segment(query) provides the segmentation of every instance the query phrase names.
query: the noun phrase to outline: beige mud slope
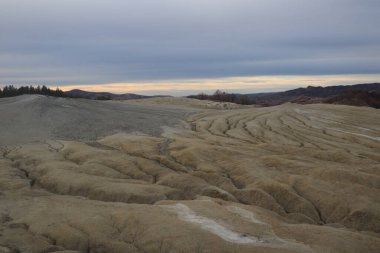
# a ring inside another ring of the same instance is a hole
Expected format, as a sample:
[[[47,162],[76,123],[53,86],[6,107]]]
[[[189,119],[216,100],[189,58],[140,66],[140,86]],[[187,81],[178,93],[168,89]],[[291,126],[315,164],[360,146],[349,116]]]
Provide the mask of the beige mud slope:
[[[93,142],[55,141],[2,149],[0,188],[0,247],[0,251],[9,252],[56,252],[66,250],[78,252],[380,252],[380,113],[375,109],[325,105],[311,105],[305,106],[288,104],[277,107],[206,111],[192,115],[188,120],[191,130],[173,129],[159,138],[145,135],[117,134]]]
[[[38,95],[23,95],[14,97],[4,98],[0,98],[0,147],[7,145],[22,144],[32,142],[38,142],[47,139],[59,139],[84,141],[95,140],[99,138],[120,132],[140,132],[152,135],[158,135],[162,133],[161,126],[174,126],[180,124],[187,114],[195,110],[186,108],[177,108],[165,106],[159,108],[151,105],[135,105],[122,103],[115,101],[101,101],[85,99],[78,99],[60,98]]]

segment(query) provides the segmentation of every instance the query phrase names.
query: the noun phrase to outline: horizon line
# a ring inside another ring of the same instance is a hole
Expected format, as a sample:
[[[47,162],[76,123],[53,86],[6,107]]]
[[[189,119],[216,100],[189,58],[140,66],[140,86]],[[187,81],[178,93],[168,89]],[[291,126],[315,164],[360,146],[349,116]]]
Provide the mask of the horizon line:
[[[214,78],[185,79],[167,80],[161,80],[141,82],[118,82],[98,84],[85,84],[57,85],[50,85],[45,83],[31,82],[28,84],[12,84],[16,86],[31,85],[45,85],[51,88],[58,88],[64,91],[76,89],[92,92],[108,92],[117,94],[130,93],[145,95],[166,95],[177,96],[192,95],[202,93],[209,94],[217,90],[227,91],[233,93],[245,93],[249,94],[254,93],[277,92],[310,86],[319,86],[324,87],[338,85],[349,85],[380,82],[380,74],[351,74],[349,75],[288,75],[266,76],[245,76]]]

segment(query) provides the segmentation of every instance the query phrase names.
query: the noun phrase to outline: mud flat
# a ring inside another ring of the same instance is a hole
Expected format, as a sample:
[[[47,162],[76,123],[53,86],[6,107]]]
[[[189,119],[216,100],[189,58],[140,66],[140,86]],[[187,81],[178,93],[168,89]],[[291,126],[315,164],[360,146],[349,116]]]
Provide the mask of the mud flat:
[[[189,100],[187,107],[175,108],[167,102],[147,101],[135,103],[87,101],[77,105],[75,111],[108,108],[107,122],[120,122],[119,116],[129,113],[128,122],[132,122],[136,116],[136,128],[111,128],[112,132],[102,131],[99,138],[76,138],[76,134],[61,138],[53,134],[36,136],[36,140],[24,139],[15,127],[12,131],[18,136],[17,142],[2,146],[0,164],[0,252],[224,252],[380,252],[380,113],[376,109],[328,105],[300,105],[288,104],[265,108],[225,108],[221,106],[205,109]],[[25,96],[11,106],[14,110],[31,114],[41,106],[31,107],[35,103],[63,103],[58,100]],[[11,113],[1,120],[1,129],[10,129],[4,127],[15,114]],[[96,129],[101,125],[90,115],[86,119]],[[0,100],[0,110],[4,110],[11,100]],[[44,125],[48,131],[56,128],[56,123]],[[66,120],[65,127],[75,129],[75,124]],[[80,102],[64,100],[64,106]],[[2,132],[0,139],[11,139]],[[52,116],[43,117],[47,122]],[[155,127],[157,131],[148,132]]]

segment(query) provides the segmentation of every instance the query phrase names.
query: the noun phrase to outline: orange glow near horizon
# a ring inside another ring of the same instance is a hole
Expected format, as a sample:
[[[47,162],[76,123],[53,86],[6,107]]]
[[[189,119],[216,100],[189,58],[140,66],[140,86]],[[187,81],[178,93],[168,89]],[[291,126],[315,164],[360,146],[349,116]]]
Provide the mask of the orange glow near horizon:
[[[241,77],[233,77],[209,79],[191,79],[159,81],[145,82],[127,83],[92,84],[76,85],[62,86],[59,88],[65,91],[76,89],[80,89],[88,91],[101,92],[126,93],[154,94],[158,93],[161,94],[165,93],[169,94],[183,91],[188,93],[195,92],[211,92],[218,89],[223,90],[245,90],[252,93],[256,92],[275,91],[285,90],[291,88],[303,87],[311,85],[316,86],[344,85],[376,82],[380,82],[380,74],[374,75],[330,75],[308,76],[263,76]]]

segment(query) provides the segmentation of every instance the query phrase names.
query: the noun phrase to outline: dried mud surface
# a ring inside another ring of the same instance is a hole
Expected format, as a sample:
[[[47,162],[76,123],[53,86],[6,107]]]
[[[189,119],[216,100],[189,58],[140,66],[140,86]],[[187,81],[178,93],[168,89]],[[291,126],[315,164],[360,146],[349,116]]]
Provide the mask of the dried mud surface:
[[[162,126],[175,126],[179,124],[187,114],[192,112],[196,109],[169,107],[160,107],[153,105],[136,105],[115,101],[104,101],[84,99],[73,99],[49,97],[38,95],[24,95],[15,97],[3,98],[0,99],[0,146],[19,144],[23,144],[27,142],[38,142],[42,140],[49,139],[88,141],[94,141],[100,138],[113,134],[121,132],[138,132],[156,136],[162,133]]]
[[[0,252],[216,252],[380,252],[380,113],[375,109],[328,105],[304,105],[285,104],[277,107],[222,110],[199,110],[186,117],[187,128],[167,127],[163,134],[157,136],[123,132],[88,141],[51,139],[38,142],[2,146],[0,156]]]

